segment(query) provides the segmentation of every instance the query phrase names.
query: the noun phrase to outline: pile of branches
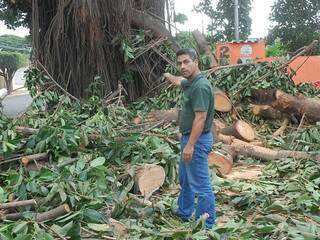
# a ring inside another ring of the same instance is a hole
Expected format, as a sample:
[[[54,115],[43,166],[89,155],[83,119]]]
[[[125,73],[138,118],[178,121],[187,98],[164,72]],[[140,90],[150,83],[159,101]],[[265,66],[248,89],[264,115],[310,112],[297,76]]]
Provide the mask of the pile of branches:
[[[248,238],[257,239],[304,238],[317,239],[320,233],[319,206],[320,191],[319,186],[319,133],[318,117],[295,102],[318,107],[318,100],[310,98],[319,96],[319,91],[309,86],[295,86],[290,77],[283,69],[285,63],[263,64],[215,69],[216,76],[211,79],[215,85],[215,109],[217,113],[213,131],[217,142],[209,158],[217,200],[218,225],[211,231],[205,231],[204,218],[194,223],[184,223],[171,214],[176,207],[177,181],[177,168],[179,157],[179,146],[176,125],[181,94],[179,90],[163,84],[154,91],[162,91],[158,97],[142,99],[126,106],[122,97],[124,91],[120,84],[117,94],[100,98],[93,87],[91,97],[88,101],[80,101],[68,92],[42,67],[29,69],[27,76],[27,86],[34,99],[31,109],[23,115],[13,120],[2,115],[0,120],[1,134],[1,161],[0,216],[3,223],[0,229],[0,236],[4,239],[20,238],[29,239],[83,239],[87,238],[102,239],[114,239],[122,237],[129,239],[231,239]],[[266,108],[275,112],[273,120],[265,119],[260,113]],[[272,136],[278,126],[286,121],[284,131]],[[174,63],[167,68],[174,69]],[[209,76],[213,71],[206,71]]]

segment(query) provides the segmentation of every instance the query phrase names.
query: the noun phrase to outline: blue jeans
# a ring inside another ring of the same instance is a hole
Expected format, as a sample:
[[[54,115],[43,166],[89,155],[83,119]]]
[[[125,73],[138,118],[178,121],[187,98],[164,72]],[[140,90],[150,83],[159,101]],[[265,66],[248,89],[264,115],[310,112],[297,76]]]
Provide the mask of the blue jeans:
[[[208,155],[211,150],[213,143],[213,138],[211,133],[205,133],[200,136],[194,147],[194,150],[191,161],[185,161],[180,158],[179,173],[179,178],[181,189],[178,199],[178,208],[176,214],[181,218],[185,220],[190,219],[194,210],[195,200],[196,195],[198,198],[195,215],[196,219],[197,219],[205,213],[209,213],[209,217],[206,221],[207,228],[211,228],[215,223],[216,214],[215,209],[215,198],[211,184],[208,163]],[[188,141],[189,135],[183,135],[181,139],[181,154]]]

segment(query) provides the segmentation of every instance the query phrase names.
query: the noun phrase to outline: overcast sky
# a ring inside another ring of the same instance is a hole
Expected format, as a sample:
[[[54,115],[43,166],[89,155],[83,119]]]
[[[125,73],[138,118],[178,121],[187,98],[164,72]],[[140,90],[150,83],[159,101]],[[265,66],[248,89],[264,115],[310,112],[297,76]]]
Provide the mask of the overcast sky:
[[[251,33],[250,38],[262,38],[266,36],[270,27],[269,14],[270,16],[271,7],[276,0],[253,0],[252,6],[252,10],[250,14],[252,21],[252,29]],[[205,25],[209,22],[207,17],[196,13],[192,11],[194,5],[198,4],[201,0],[175,0],[175,7],[177,13],[185,13],[188,17],[188,21],[184,25],[180,25],[177,27],[181,30],[193,30],[198,29],[202,32],[202,26],[203,24],[205,29]],[[4,24],[0,21],[0,35],[7,34],[12,34],[20,36],[25,36],[29,34],[28,29],[23,28],[19,28],[15,30],[10,30],[6,28]]]
[[[271,6],[274,4],[275,0],[252,0],[252,10],[250,14],[252,21],[252,26],[250,38],[261,38],[265,37],[268,33],[268,28],[269,30],[271,24],[269,18],[271,10]],[[196,13],[192,10],[194,5],[196,5],[202,0],[175,0],[175,7],[177,13],[182,13],[186,14],[188,18],[188,22],[183,25],[178,26],[179,30],[191,30],[198,29],[202,32],[202,26],[203,24],[206,31],[205,25],[209,23],[209,19],[205,16],[201,14]],[[218,1],[212,0],[213,3]]]

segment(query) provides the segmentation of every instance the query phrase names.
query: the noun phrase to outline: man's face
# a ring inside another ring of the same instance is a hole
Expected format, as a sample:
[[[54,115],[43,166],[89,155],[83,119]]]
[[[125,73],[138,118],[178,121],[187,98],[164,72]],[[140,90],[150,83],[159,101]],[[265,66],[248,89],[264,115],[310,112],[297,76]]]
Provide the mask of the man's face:
[[[190,79],[198,69],[198,61],[197,59],[193,60],[192,59],[188,54],[183,54],[185,55],[179,55],[177,58],[178,67],[179,67],[181,73],[184,78]]]

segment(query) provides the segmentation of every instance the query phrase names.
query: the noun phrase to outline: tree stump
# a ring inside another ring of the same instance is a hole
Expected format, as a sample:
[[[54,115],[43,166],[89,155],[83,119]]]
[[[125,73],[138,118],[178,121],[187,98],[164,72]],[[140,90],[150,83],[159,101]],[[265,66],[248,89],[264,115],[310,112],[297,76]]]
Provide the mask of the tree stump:
[[[154,192],[160,188],[163,184],[165,179],[165,172],[163,168],[161,166],[153,164],[148,164],[138,169],[135,178],[136,190],[140,192],[145,198],[149,198],[152,194]]]
[[[224,175],[228,174],[232,171],[233,161],[233,157],[231,154],[227,153],[223,153],[216,151],[211,151],[213,152],[209,153],[208,159],[208,163],[209,167],[212,166],[216,166],[220,174]]]

